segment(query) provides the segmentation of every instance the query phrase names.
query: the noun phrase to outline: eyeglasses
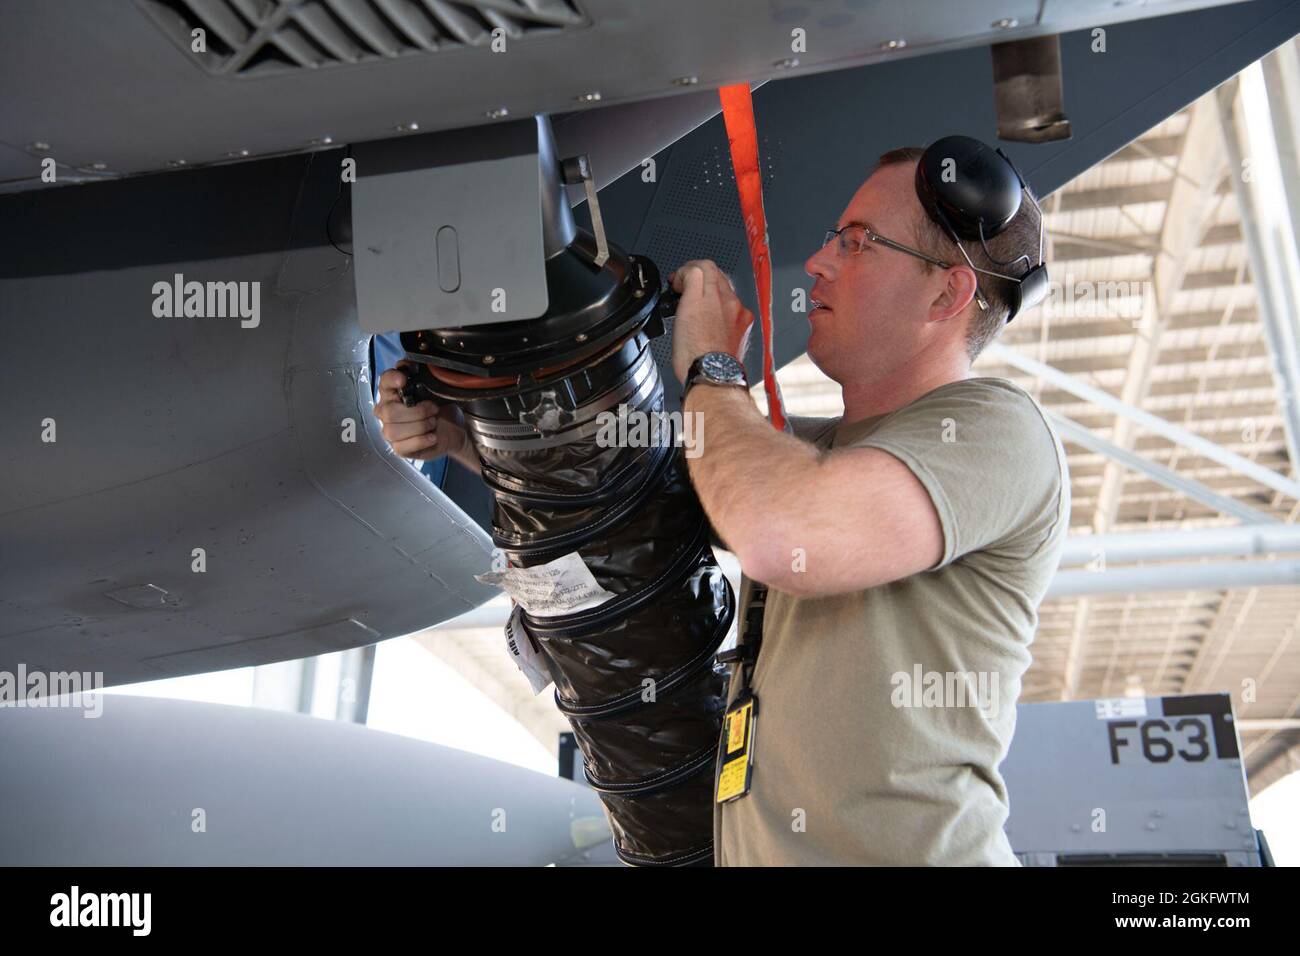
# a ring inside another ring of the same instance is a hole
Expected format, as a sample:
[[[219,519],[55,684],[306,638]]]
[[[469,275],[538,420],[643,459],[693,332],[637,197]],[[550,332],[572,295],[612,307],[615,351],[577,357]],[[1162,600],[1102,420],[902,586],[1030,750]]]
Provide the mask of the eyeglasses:
[[[850,223],[838,230],[828,230],[824,237],[823,246],[838,238],[838,249],[841,255],[856,255],[862,252],[867,242],[879,244],[916,257],[945,269],[950,267],[950,264],[878,234],[862,223]]]
[[[824,237],[823,247],[838,238],[838,253],[843,256],[860,254],[865,248],[867,242],[875,243],[918,258],[944,269],[951,268],[952,264],[885,237],[875,232],[864,223],[852,222],[837,230],[827,230]],[[977,286],[975,295],[980,308],[984,310],[988,310],[988,302]],[[984,271],[975,268],[972,263],[971,267],[978,272]]]

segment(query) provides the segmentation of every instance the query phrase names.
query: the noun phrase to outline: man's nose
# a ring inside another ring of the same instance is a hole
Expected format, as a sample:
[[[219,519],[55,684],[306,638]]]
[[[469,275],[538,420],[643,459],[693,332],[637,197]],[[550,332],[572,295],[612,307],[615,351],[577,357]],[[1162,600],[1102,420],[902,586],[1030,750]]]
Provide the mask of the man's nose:
[[[823,278],[828,280],[832,278],[834,260],[831,253],[834,243],[828,243],[808,257],[805,263],[805,273],[809,276],[815,278]]]

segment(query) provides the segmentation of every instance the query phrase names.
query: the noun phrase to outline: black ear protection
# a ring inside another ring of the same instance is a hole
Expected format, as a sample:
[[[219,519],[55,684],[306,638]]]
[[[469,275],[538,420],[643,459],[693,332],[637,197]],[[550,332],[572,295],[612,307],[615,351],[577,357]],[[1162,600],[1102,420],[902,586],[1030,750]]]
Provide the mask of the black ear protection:
[[[1048,274],[1043,258],[1043,224],[1041,210],[1013,163],[1002,153],[971,137],[956,135],[941,138],[924,150],[917,166],[915,185],[918,196],[927,214],[953,238],[967,263],[975,272],[1003,279],[1010,283],[1008,323],[1020,312],[1041,302],[1049,292]],[[1019,211],[1023,194],[1027,195],[1040,214],[1038,262],[1034,265],[1027,254],[1005,261],[999,260],[990,253],[986,241],[1004,231]],[[961,243],[979,240],[990,260],[1001,266],[1013,267],[1018,271],[1022,259],[1029,268],[1018,276],[984,270],[975,266]],[[977,287],[976,296],[981,309],[988,310],[988,300]]]

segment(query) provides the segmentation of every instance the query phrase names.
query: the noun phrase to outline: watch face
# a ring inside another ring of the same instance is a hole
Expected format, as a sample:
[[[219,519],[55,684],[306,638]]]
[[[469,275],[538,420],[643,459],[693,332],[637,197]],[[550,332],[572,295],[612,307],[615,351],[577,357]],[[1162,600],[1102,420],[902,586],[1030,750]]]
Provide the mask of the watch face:
[[[745,378],[744,367],[733,356],[719,352],[713,352],[702,356],[700,362],[700,370],[707,378],[722,383],[733,384],[745,384]]]

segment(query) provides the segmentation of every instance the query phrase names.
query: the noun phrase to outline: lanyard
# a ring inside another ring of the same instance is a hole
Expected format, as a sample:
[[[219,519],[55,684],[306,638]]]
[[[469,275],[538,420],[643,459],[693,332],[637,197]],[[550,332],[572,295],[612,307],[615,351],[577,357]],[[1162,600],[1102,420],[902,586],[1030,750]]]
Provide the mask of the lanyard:
[[[761,647],[763,620],[768,590],[766,586],[752,581],[750,592],[738,633],[736,645],[730,649],[719,653],[716,658],[721,664],[738,665],[739,694],[750,692],[750,683]]]
[[[761,642],[763,616],[767,594],[767,587],[751,582],[751,589],[735,647],[718,655],[718,661],[738,666],[739,688],[723,714],[715,788],[715,803],[720,805],[740,799],[751,791],[755,767],[755,737],[759,706],[758,698],[750,688],[751,672],[756,662]]]

